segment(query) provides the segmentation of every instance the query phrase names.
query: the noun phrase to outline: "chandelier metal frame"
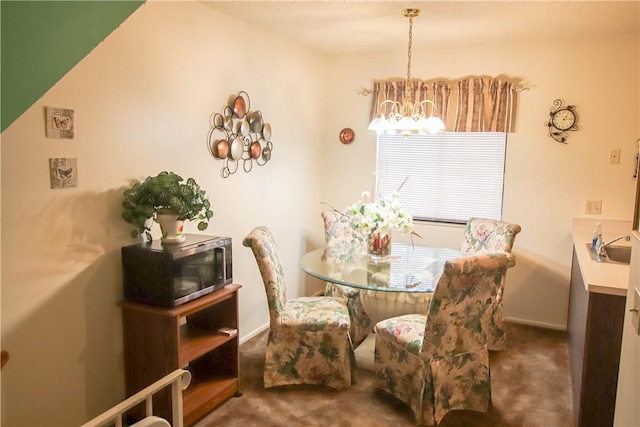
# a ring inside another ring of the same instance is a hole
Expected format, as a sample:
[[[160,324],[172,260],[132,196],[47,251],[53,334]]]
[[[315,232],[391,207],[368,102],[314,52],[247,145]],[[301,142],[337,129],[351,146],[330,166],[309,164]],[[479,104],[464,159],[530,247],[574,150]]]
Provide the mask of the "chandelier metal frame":
[[[405,95],[401,104],[399,101],[388,99],[380,103],[378,110],[380,113],[378,117],[374,118],[368,126],[368,130],[373,130],[379,133],[400,133],[404,135],[416,134],[435,133],[444,132],[446,128],[442,120],[438,117],[434,116],[435,108],[435,103],[430,100],[424,100],[420,102],[413,102],[413,91],[411,83],[411,68],[413,33],[413,18],[419,16],[421,10],[413,8],[403,9],[403,15],[409,18],[409,30],[407,64],[407,77],[405,87]],[[387,118],[382,107],[386,104],[391,104],[391,110]],[[431,104],[430,115],[426,114],[427,109],[426,104]]]

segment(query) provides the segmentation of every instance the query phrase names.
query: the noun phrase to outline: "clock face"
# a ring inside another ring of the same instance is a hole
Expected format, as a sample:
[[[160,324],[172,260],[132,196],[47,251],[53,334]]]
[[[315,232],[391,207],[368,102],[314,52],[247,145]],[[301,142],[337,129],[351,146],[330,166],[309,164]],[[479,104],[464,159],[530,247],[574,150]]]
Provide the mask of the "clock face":
[[[565,108],[559,110],[553,115],[551,123],[554,127],[562,131],[567,130],[573,127],[576,121],[576,117],[574,112],[569,109]]]

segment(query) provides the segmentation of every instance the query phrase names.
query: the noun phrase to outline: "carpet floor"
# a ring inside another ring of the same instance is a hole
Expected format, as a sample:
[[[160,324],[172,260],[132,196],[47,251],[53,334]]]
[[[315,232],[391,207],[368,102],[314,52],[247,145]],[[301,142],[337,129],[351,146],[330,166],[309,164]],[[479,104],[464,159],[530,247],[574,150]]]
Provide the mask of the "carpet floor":
[[[222,426],[235,427],[331,426],[342,427],[415,426],[414,417],[407,405],[374,387],[374,372],[358,369],[358,382],[348,389],[337,391],[326,387],[306,385],[263,389],[262,377],[267,333],[263,332],[241,346],[241,374],[240,383],[243,396],[228,400],[197,423],[196,427]],[[563,332],[509,323],[507,327],[507,351],[491,352],[492,406],[487,414],[468,411],[452,411],[442,420],[441,427],[571,427],[573,423],[567,335]]]

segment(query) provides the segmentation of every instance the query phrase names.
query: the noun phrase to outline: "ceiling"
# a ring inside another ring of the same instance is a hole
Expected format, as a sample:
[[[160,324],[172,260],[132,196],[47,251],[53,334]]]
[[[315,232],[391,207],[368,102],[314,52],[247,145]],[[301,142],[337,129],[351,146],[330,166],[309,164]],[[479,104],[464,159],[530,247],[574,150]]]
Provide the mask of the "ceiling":
[[[387,50],[408,46],[409,20],[401,14],[404,8],[418,8],[422,12],[414,20],[413,45],[437,44],[442,45],[497,43],[509,40],[518,41],[612,35],[640,32],[640,1],[482,1],[478,0],[456,1],[419,1],[415,2],[397,1],[254,1],[208,0],[200,3],[245,22],[299,42],[318,51],[334,54]]]

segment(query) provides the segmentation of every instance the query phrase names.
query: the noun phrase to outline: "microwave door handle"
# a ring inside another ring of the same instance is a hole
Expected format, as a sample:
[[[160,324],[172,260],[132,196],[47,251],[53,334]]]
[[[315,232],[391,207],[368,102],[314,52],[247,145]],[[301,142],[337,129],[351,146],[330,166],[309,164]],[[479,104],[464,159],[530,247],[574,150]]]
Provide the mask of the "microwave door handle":
[[[222,275],[223,283],[226,279],[226,249],[223,245],[222,247],[216,249],[221,249],[222,255]]]

